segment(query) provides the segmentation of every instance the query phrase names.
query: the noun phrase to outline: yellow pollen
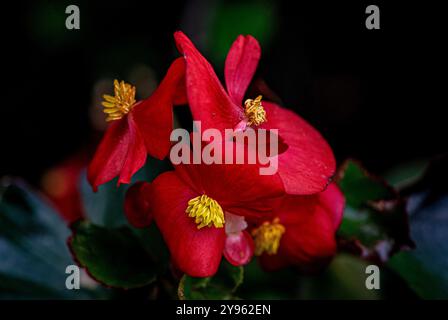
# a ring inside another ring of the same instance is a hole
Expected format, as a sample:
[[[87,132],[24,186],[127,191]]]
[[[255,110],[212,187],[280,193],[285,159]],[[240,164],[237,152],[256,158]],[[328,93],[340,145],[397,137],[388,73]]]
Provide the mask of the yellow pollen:
[[[245,114],[248,119],[247,123],[249,126],[253,125],[257,126],[267,121],[266,116],[266,112],[263,107],[261,102],[262,98],[261,94],[257,98],[253,99],[247,99],[245,102]]]
[[[252,231],[252,236],[254,237],[255,247],[255,255],[260,256],[264,251],[269,255],[273,255],[277,253],[280,243],[281,238],[285,231],[285,227],[279,223],[279,219],[275,218],[272,222],[265,222],[260,226]]]
[[[186,212],[190,218],[194,218],[198,229],[200,229],[206,226],[210,227],[213,226],[217,228],[223,228],[225,222],[223,210],[222,209],[218,202],[204,194],[205,195],[198,196],[192,199],[188,202],[188,206]]]
[[[136,101],[135,99],[136,89],[135,87],[123,81],[114,80],[114,96],[107,95],[103,95],[104,100],[102,104],[104,108],[103,112],[107,114],[106,121],[111,121],[120,119],[130,111],[134,105]]]

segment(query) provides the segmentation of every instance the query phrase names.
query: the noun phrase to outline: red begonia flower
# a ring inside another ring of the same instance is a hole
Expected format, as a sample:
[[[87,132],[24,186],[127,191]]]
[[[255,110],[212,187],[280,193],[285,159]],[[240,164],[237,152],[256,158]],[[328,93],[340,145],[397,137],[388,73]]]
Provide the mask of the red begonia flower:
[[[150,97],[135,103],[135,87],[115,80],[115,97],[105,95],[104,111],[108,116],[107,121],[112,121],[105,134],[88,168],[88,179],[95,192],[99,185],[103,184],[118,176],[118,184],[129,183],[134,173],[144,165],[148,154],[161,160],[168,154],[171,144],[169,138],[172,130],[173,114],[172,109],[173,103],[184,104],[187,96],[182,91],[185,73],[185,62],[179,57],[171,65],[165,77],[159,86]]]
[[[336,252],[336,243],[335,234],[341,222],[345,199],[343,195],[335,183],[331,183],[326,190],[318,194],[309,196],[298,196],[290,195],[285,197],[281,206],[273,212],[274,218],[257,224],[251,231],[255,242],[255,254],[260,256],[260,262],[265,269],[272,270],[288,266],[295,266],[304,271],[314,270],[327,264]]]
[[[213,275],[217,270],[223,254],[233,265],[242,265],[249,261],[253,253],[253,242],[244,230],[247,226],[244,218],[258,218],[270,214],[274,206],[278,205],[284,192],[283,185],[279,176],[263,176],[259,174],[257,165],[222,164],[218,165],[194,164],[182,164],[175,166],[175,171],[166,172],[157,177],[151,185],[150,204],[151,212],[169,248],[174,264],[182,271],[191,276],[204,277]]]
[[[251,36],[239,36],[233,44],[228,54],[225,65],[225,76],[227,91],[223,88],[212,67],[191,42],[183,32],[176,32],[174,36],[179,50],[184,56],[186,63],[186,87],[190,109],[195,120],[200,120],[203,129],[214,128],[222,131],[226,129],[239,129],[243,130],[248,126],[267,129],[278,129],[281,140],[288,145],[288,149],[283,153],[279,154],[279,164],[278,171],[283,181],[286,192],[290,194],[307,195],[322,191],[328,184],[335,171],[335,160],[331,149],[323,137],[310,125],[296,114],[273,103],[261,102],[261,97],[246,100],[243,108],[242,103],[244,95],[254,74],[260,58],[261,50],[257,40]]]

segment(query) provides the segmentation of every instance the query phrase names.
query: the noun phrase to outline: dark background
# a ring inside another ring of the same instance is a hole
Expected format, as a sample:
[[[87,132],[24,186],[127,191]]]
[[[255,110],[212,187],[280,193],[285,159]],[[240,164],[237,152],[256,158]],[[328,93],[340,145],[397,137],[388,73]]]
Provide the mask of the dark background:
[[[261,41],[263,51],[258,73],[281,99],[285,106],[294,110],[318,128],[332,145],[339,162],[349,156],[360,159],[371,171],[379,173],[411,160],[431,158],[447,151],[444,110],[446,103],[438,98],[445,90],[442,68],[439,60],[443,55],[441,48],[446,40],[440,27],[444,20],[437,17],[444,11],[433,5],[375,1],[370,2],[352,1],[315,2],[311,5],[296,1],[133,1],[109,2],[76,0],[20,2],[4,10],[2,17],[3,33],[2,42],[4,81],[0,111],[1,166],[0,175],[16,175],[36,184],[45,170],[82,150],[92,150],[104,128],[92,121],[92,107],[101,110],[95,88],[103,89],[102,93],[110,93],[114,77],[129,81],[141,74],[155,83],[162,78],[172,60],[178,56],[172,36],[173,31],[181,29],[189,35],[206,57],[213,63],[218,74],[222,75],[223,60],[231,43],[239,33],[252,33]],[[369,3],[379,5],[381,14],[381,30],[366,30],[365,25],[365,9]],[[70,4],[79,5],[81,13],[81,30],[65,29],[65,7]],[[151,89],[137,86],[137,91],[146,96]]]

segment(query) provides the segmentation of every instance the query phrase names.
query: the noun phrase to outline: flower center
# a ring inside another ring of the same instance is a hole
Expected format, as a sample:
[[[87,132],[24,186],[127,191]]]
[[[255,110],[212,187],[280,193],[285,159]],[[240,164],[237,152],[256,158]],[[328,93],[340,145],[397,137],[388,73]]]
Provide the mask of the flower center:
[[[245,104],[245,114],[248,119],[247,123],[249,126],[253,125],[257,126],[267,121],[266,116],[266,112],[263,107],[261,102],[262,98],[261,94],[257,98],[253,99],[247,99],[244,104]]]
[[[279,223],[279,219],[275,218],[272,222],[265,222],[260,226],[252,231],[252,236],[254,237],[255,247],[255,255],[260,256],[265,251],[269,256],[277,253],[280,243],[281,238],[285,231],[285,227]]]
[[[123,81],[114,80],[114,96],[106,95],[102,95],[105,101],[101,102],[104,107],[104,111],[107,115],[106,121],[111,121],[115,120],[120,119],[130,111],[135,104],[136,100],[135,101],[136,88],[133,86]]]
[[[217,228],[223,228],[225,221],[224,217],[224,213],[221,207],[218,202],[204,194],[205,195],[198,196],[192,199],[188,202],[188,206],[186,212],[190,218],[194,218],[198,229],[200,229],[206,226],[211,227],[212,225]]]

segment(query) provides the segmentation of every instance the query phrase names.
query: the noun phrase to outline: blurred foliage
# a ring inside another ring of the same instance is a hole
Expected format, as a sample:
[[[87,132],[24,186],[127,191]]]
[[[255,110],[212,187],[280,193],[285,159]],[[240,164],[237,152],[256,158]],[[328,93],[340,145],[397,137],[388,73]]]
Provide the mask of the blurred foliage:
[[[230,2],[223,1],[218,3],[218,7],[215,11],[215,15],[210,27],[210,32],[206,35],[208,36],[207,43],[209,47],[209,51],[215,62],[222,66],[228,51],[231,45],[238,35],[242,34],[246,35],[249,34],[257,38],[261,45],[269,45],[277,24],[277,18],[275,2],[266,0],[262,1]]]
[[[383,180],[370,174],[355,161],[347,160],[341,167],[337,175],[338,184],[346,198],[346,205],[342,222],[337,234],[342,238],[343,246],[349,248],[363,257],[374,261],[385,262],[394,252],[413,247],[414,243],[409,236],[408,221],[405,204],[396,191]]]
[[[185,275],[180,279],[178,290],[178,296],[180,300],[199,299],[220,299],[225,300],[232,299],[236,299],[235,293],[239,286],[243,283],[244,277],[244,268],[232,266],[228,262],[223,260],[217,273],[217,274],[212,277],[204,278],[196,278]]]
[[[65,1],[56,2],[52,1],[41,1],[39,2],[35,2],[32,6],[32,10],[29,11],[29,18],[28,20],[30,33],[36,44],[45,49],[50,51],[65,50],[69,47],[78,44],[82,41],[84,33],[82,28],[74,32],[65,28],[65,22],[68,15],[64,13],[68,4],[72,4]],[[88,21],[82,17],[82,22]]]
[[[245,280],[238,292],[238,296],[245,299],[303,299],[307,300],[314,299],[379,299],[383,297],[383,291],[367,290],[365,286],[365,281],[366,277],[365,268],[369,263],[355,256],[348,254],[338,254],[326,270],[321,273],[314,275],[309,275],[301,274],[292,268],[271,272],[267,272],[262,269],[257,261],[252,261],[245,269]]]
[[[424,255],[407,252],[403,252],[396,255],[389,260],[388,265],[391,269],[397,272],[406,282],[421,298],[428,299],[448,299],[448,278],[446,275],[446,271],[447,263],[436,262],[441,258],[436,258],[436,261],[432,260],[424,260],[424,258],[429,258]],[[439,265],[434,268],[432,264]]]
[[[390,200],[394,197],[393,190],[387,187],[385,183],[369,175],[357,162],[348,159],[341,167],[339,171],[339,179],[338,184],[344,193],[346,200],[346,204],[357,209],[361,207],[370,201]]]
[[[428,168],[429,164],[428,160],[420,159],[401,164],[400,166],[390,169],[383,175],[385,179],[389,184],[398,190],[401,190],[407,187],[411,186],[419,181],[423,176]]]
[[[417,188],[412,189],[408,197],[408,208],[410,219],[411,234],[416,243],[416,249],[412,251],[399,253],[391,259],[388,264],[395,272],[404,278],[409,285],[420,297],[428,299],[448,299],[448,275],[446,271],[448,267],[448,190],[446,186],[446,166],[448,162],[446,158],[437,164],[433,163],[429,165],[427,170],[421,181],[428,181]]]
[[[378,290],[368,290],[365,285],[367,275],[365,271],[369,263],[352,255],[346,254],[340,254],[334,259],[329,267],[321,274],[317,276],[300,277],[299,297],[303,299],[380,299],[382,296],[382,292]]]
[[[10,181],[3,179],[0,186],[0,298],[15,299],[73,299],[106,298],[109,294],[101,288],[94,285],[93,288],[82,286],[89,282],[85,273],[81,275],[81,290],[67,290],[65,286],[66,275],[65,271],[67,266],[73,264],[73,260],[66,244],[70,231],[66,224],[54,209],[43,200],[41,195],[30,189],[24,182],[16,180]]]

